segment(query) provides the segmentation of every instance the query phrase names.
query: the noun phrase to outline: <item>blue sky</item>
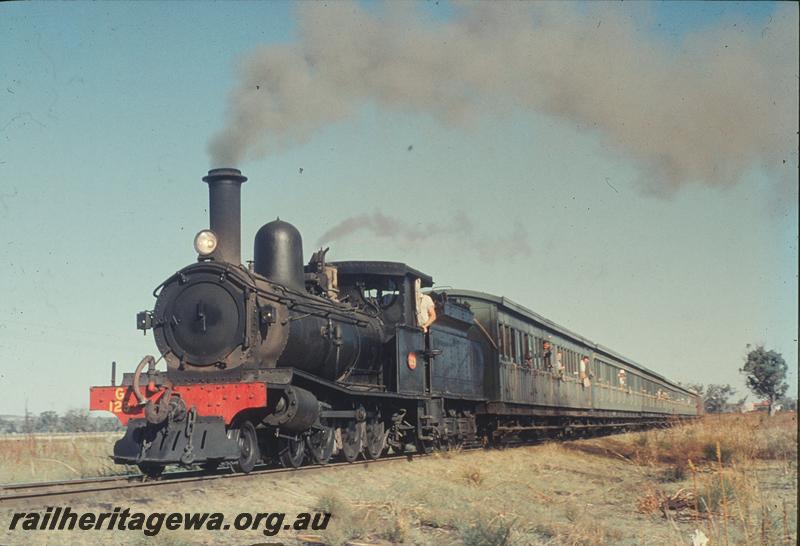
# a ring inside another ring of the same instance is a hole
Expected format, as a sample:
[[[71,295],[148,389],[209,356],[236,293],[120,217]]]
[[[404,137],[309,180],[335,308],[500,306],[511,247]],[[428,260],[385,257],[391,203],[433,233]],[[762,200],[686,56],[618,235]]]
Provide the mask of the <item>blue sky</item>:
[[[653,196],[640,189],[641,168],[574,121],[534,109],[480,114],[465,125],[447,125],[426,114],[386,108],[365,100],[350,117],[320,127],[305,142],[239,165],[250,179],[243,187],[243,255],[249,259],[255,230],[278,215],[302,231],[308,257],[320,235],[345,218],[378,211],[412,225],[449,225],[460,213],[468,217],[476,230],[466,240],[449,231],[422,241],[387,240],[362,231],[332,244],[332,258],[401,260],[432,275],[438,284],[503,294],[676,380],[734,384],[744,396],[744,383],[738,373],[747,343],[762,343],[783,353],[790,366],[792,391],[797,383],[797,201],[777,192],[772,173],[753,164],[738,183],[722,188],[702,183],[688,184],[669,196]],[[191,237],[207,224],[207,189],[200,180],[209,166],[206,144],[225,122],[227,93],[234,86],[237,59],[259,45],[291,44],[298,39],[294,6],[284,3],[152,3],[8,3],[0,5],[0,228],[5,235],[0,266],[4,290],[0,300],[0,413],[22,413],[26,400],[32,412],[86,406],[89,385],[107,383],[112,359],[120,370],[131,370],[143,355],[156,351],[153,341],[134,329],[135,312],[153,307],[152,289],[171,273],[194,260]],[[665,48],[681,49],[685,35],[732,24],[767,25],[778,6],[770,3],[680,3],[651,4],[630,9],[635,28]],[[417,6],[431,21],[447,23],[461,6],[426,4]],[[520,226],[527,235],[525,246],[515,250],[509,234]]]

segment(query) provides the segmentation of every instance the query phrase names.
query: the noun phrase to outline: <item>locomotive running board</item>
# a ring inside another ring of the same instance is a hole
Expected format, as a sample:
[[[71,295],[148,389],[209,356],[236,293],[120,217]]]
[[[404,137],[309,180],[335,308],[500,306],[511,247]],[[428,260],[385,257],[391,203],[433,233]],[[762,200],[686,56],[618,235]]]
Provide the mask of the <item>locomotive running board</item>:
[[[477,402],[486,402],[486,397],[475,397],[436,392],[432,393],[401,393],[386,391],[374,391],[352,388],[327,380],[315,376],[294,368],[285,368],[292,370],[294,376],[306,383],[311,383],[319,385],[344,394],[353,395],[364,397],[400,399],[409,400],[427,400],[445,398],[450,399],[471,400]],[[297,384],[293,380],[292,384]]]

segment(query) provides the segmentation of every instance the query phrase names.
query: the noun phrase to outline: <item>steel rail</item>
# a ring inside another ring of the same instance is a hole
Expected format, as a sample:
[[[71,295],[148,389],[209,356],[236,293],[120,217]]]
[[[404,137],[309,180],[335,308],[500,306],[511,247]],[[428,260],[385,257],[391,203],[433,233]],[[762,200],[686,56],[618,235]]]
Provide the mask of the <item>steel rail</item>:
[[[126,475],[114,477],[90,478],[65,481],[0,485],[0,504],[15,500],[24,500],[45,497],[78,496],[97,492],[172,485],[224,479],[239,479],[291,472],[308,472],[331,468],[354,466],[363,466],[379,463],[407,460],[425,455],[420,453],[408,455],[394,455],[373,460],[368,459],[351,462],[338,462],[306,465],[298,468],[259,468],[247,474],[222,471],[211,473],[204,471],[169,472],[156,479],[148,479],[141,475]]]

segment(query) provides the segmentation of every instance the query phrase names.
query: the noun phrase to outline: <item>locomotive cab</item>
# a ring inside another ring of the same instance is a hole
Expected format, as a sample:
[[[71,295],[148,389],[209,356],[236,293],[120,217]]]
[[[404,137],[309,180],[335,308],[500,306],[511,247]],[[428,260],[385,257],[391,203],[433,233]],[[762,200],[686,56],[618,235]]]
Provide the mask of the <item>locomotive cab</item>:
[[[422,287],[431,287],[434,281],[431,277],[402,263],[379,261],[344,261],[331,263],[337,270],[339,299],[382,319],[384,332],[382,375],[386,390],[391,392],[418,393],[425,392],[429,383],[426,377],[427,361],[425,336],[416,322],[416,301],[414,289],[415,280],[419,279]]]
[[[330,264],[336,268],[338,279],[338,289],[340,301],[345,301],[380,316],[384,322],[387,334],[391,335],[398,326],[416,327],[414,281],[419,278],[423,287],[432,287],[433,279],[429,276],[402,263],[370,261],[343,261]]]

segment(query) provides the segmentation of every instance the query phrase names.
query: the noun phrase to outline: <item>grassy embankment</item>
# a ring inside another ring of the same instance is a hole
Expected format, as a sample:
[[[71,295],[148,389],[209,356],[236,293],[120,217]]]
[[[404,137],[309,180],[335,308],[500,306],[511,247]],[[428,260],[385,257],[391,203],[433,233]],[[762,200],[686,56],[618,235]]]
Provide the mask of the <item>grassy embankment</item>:
[[[123,433],[58,434],[48,435],[18,435],[0,436],[0,483],[24,483],[38,481],[62,480],[119,474],[131,471],[114,464],[110,458],[114,443]]]

